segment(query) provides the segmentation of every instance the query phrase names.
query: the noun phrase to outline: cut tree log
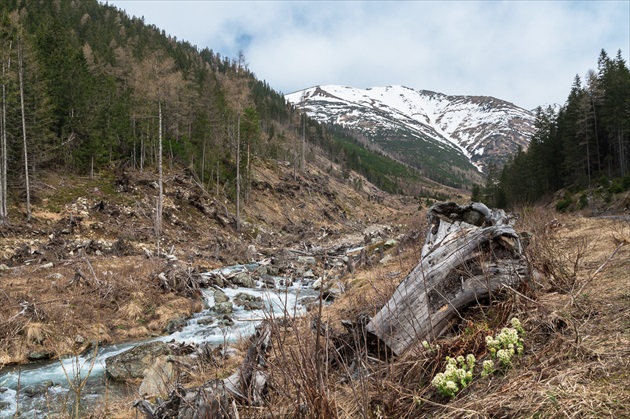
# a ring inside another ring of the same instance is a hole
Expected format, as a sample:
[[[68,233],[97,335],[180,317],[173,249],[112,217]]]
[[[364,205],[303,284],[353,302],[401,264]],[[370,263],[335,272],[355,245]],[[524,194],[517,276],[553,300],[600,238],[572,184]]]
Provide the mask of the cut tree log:
[[[506,286],[514,287],[529,277],[529,272],[520,238],[513,228],[514,218],[509,216],[502,210],[491,210],[480,202],[461,207],[452,201],[434,204],[427,212],[428,230],[420,261],[401,283],[388,302],[367,325],[366,330],[377,336],[395,355],[400,355],[415,342],[432,339],[447,331],[460,316],[460,311],[475,302],[487,299],[491,294]]]

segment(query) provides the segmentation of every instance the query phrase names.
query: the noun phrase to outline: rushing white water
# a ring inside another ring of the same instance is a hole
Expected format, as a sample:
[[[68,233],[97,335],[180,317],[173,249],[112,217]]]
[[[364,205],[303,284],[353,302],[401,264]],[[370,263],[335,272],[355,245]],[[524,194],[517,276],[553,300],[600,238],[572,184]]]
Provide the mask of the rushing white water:
[[[222,290],[231,301],[237,294],[243,293],[262,298],[264,310],[247,310],[235,304],[233,313],[229,315],[235,324],[228,326],[219,326],[220,322],[214,320],[221,317],[212,308],[215,304],[213,290],[208,288],[202,290],[205,302],[206,309],[194,315],[183,329],[172,334],[138,342],[104,346],[98,349],[95,360],[93,352],[57,361],[51,361],[0,370],[0,418],[14,417],[19,405],[20,417],[29,418],[38,418],[48,416],[50,400],[63,398],[68,396],[70,382],[78,378],[89,376],[89,380],[83,392],[87,397],[97,398],[105,387],[105,360],[142,343],[153,341],[196,343],[206,342],[217,345],[230,343],[253,334],[256,326],[264,319],[287,316],[291,317],[305,313],[305,308],[299,303],[302,297],[315,294],[299,280],[284,287],[286,279],[279,277],[275,279],[277,289],[266,289],[259,283],[257,288],[226,288]],[[238,272],[251,271],[254,265],[238,265],[219,270],[225,276]]]

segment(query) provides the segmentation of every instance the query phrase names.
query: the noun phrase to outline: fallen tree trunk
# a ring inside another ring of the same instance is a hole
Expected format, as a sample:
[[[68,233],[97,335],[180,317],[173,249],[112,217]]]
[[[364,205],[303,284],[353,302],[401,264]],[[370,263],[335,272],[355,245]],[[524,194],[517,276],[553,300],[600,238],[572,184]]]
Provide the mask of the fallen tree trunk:
[[[513,230],[512,221],[503,210],[491,210],[480,202],[462,206],[452,203],[436,203],[427,213],[429,224],[426,240],[421,253],[421,261],[401,283],[388,302],[367,325],[367,331],[373,333],[397,355],[402,354],[412,343],[437,337],[448,329],[461,310],[472,303],[484,299],[505,285],[514,286],[528,277],[529,273],[519,235]]]
[[[267,354],[271,346],[271,325],[264,320],[256,329],[256,333],[251,339],[249,348],[244,360],[238,370],[232,375],[224,380],[216,379],[209,380],[203,385],[197,388],[187,390],[181,387],[174,389],[166,400],[159,400],[155,405],[145,400],[136,400],[134,406],[149,419],[188,419],[213,418],[238,419],[239,415],[236,407],[235,400],[245,404],[256,406],[262,404],[262,397],[266,388],[266,375],[264,370]]]

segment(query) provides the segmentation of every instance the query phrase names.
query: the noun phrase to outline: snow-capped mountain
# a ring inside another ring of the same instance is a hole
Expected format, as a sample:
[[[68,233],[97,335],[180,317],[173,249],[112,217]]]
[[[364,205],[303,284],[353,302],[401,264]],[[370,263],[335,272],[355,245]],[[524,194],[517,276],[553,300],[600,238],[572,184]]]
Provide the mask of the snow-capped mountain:
[[[286,95],[287,100],[300,109],[305,109],[309,116],[321,122],[339,125],[357,132],[392,156],[424,171],[429,175],[451,170],[459,171],[459,178],[466,178],[465,172],[485,169],[491,162],[501,165],[517,152],[519,148],[526,149],[534,129],[534,117],[532,113],[500,99],[482,96],[451,96],[425,90],[416,90],[401,86],[378,87],[362,89],[331,85],[313,87]]]

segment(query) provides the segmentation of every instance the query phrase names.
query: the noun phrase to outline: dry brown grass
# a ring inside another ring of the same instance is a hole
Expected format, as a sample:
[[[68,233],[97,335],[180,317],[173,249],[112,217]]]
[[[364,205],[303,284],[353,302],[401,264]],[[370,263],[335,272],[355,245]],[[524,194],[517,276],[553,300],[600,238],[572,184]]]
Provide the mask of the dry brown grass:
[[[187,316],[201,308],[200,302],[162,292],[153,280],[160,266],[158,262],[137,256],[123,257],[92,257],[88,261],[80,259],[45,269],[26,265],[3,272],[0,311],[3,320],[0,324],[0,359],[3,364],[24,362],[29,352],[73,353],[91,341],[106,343],[146,337],[164,328],[171,319],[180,315]],[[77,269],[81,270],[90,281],[77,281],[72,283]]]
[[[359,340],[348,340],[351,351],[341,357],[332,348],[332,339],[315,335],[310,328],[317,309],[291,326],[276,321],[275,346],[268,367],[272,384],[268,406],[241,409],[241,417],[403,417],[630,417],[630,341],[630,222],[611,219],[587,219],[574,215],[563,215],[539,208],[520,209],[521,229],[533,233],[527,257],[538,274],[516,294],[509,291],[491,304],[474,307],[462,314],[466,320],[438,342],[440,350],[427,352],[419,344],[397,359],[379,360],[367,355]],[[29,351],[75,352],[77,334],[89,341],[113,342],[160,333],[170,319],[199,310],[199,303],[158,289],[153,280],[164,262],[139,256],[56,259],[54,267],[43,269],[25,262],[0,273],[0,365],[25,361]],[[334,180],[322,185],[318,170],[294,182],[290,173],[266,167],[256,177],[269,183],[272,188],[253,192],[245,215],[268,231],[247,232],[261,251],[305,239],[314,245],[360,230],[362,225],[387,220],[424,230],[424,215],[389,197],[385,207],[368,201],[350,187]],[[503,327],[512,315],[520,318],[526,330],[525,354],[510,372],[482,379],[477,374],[471,385],[450,401],[436,394],[428,382],[444,366],[444,356],[472,353],[482,360],[485,354],[484,336]],[[407,244],[401,254],[392,253],[390,261],[342,278],[347,290],[343,297],[322,311],[322,320],[337,334],[344,332],[341,319],[355,320],[359,314],[373,315],[387,300],[394,289],[419,258],[421,239],[414,245]],[[211,267],[242,257],[247,246],[212,221],[201,217],[195,208],[177,214],[181,224],[166,223],[165,239],[182,250],[186,257]],[[152,191],[143,196],[125,197],[136,214],[131,218],[92,212],[76,234],[85,239],[104,237],[150,243]],[[192,385],[213,377],[226,377],[237,367],[239,357],[208,362],[189,374]],[[133,418],[132,390],[127,398],[108,399],[91,417]],[[29,230],[25,237],[2,236],[0,251],[7,256],[37,235]],[[57,213],[40,211],[39,231],[49,231],[46,222],[61,223],[68,221]],[[69,285],[79,268],[89,281]],[[285,194],[274,192],[278,187],[295,191]],[[28,302],[28,310],[19,315],[23,302]],[[92,227],[101,223],[106,227],[102,232]],[[46,234],[37,240],[48,241]],[[35,258],[25,251],[25,258]]]
[[[419,342],[400,358],[379,360],[367,353],[359,340],[346,337],[351,351],[342,353],[335,350],[332,335],[342,335],[341,319],[355,320],[359,314],[374,314],[387,299],[398,283],[418,260],[419,246],[409,246],[400,254],[393,254],[389,262],[356,272],[342,279],[348,291],[336,303],[322,308],[322,320],[334,333],[317,337],[311,326],[319,311],[317,307],[291,325],[274,318],[274,346],[267,368],[271,385],[267,405],[259,407],[238,407],[242,418],[274,417],[367,418],[463,417],[467,418],[510,417],[630,417],[630,272],[628,265],[630,246],[626,244],[628,225],[614,220],[563,217],[538,209],[521,214],[521,227],[533,233],[528,253],[529,260],[540,273],[516,293],[509,291],[489,304],[473,307],[462,314],[466,320],[438,342],[439,350],[425,350]],[[486,357],[485,336],[499,330],[513,316],[519,317],[526,330],[524,355],[515,362],[515,368],[483,379],[476,369],[473,383],[451,400],[437,394],[430,384],[432,377],[444,367],[444,357],[474,353],[479,361]],[[228,376],[240,362],[241,356],[226,360],[214,357],[189,373],[189,385],[200,384],[210,378]],[[101,417],[130,417],[129,399],[111,400]],[[160,317],[168,305],[156,309],[154,315]],[[130,293],[128,303],[140,300]],[[561,288],[559,278],[567,279]],[[557,217],[559,224],[550,222]]]
[[[501,377],[476,381],[453,401],[435,413],[442,416],[477,417],[517,416],[527,417],[630,417],[630,306],[627,295],[630,290],[629,247],[618,246],[620,232],[628,228],[628,224],[618,225],[620,221],[564,216],[537,209],[523,216],[522,225],[537,233],[529,250],[530,260],[534,266],[549,269],[541,275],[529,294],[537,303],[514,296],[514,310],[524,323],[527,333],[525,340],[526,353],[517,367]],[[571,275],[563,288],[558,289],[559,280],[568,271]],[[551,228],[551,221],[557,217],[560,224]]]

